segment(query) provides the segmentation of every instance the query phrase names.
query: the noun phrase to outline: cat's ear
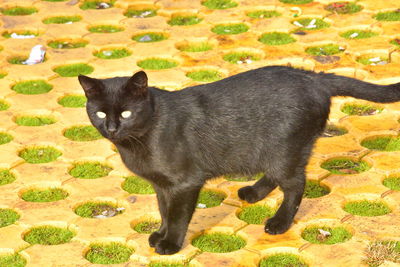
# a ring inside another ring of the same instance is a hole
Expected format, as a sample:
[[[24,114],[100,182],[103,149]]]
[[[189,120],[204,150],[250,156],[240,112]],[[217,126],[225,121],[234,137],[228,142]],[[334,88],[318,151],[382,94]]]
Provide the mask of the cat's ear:
[[[100,89],[99,81],[96,79],[88,77],[83,75],[79,75],[78,78],[79,81],[85,93],[86,97],[92,97],[98,94]]]
[[[144,71],[140,71],[136,73],[128,80],[127,85],[127,89],[130,90],[131,90],[131,92],[138,96],[145,96],[147,95],[148,87],[148,79],[146,74]]]

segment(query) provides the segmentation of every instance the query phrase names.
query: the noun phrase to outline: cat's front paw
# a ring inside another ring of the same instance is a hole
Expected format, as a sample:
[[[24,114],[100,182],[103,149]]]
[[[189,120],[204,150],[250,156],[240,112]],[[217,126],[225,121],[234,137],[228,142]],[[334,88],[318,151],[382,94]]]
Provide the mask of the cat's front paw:
[[[154,232],[150,235],[148,240],[149,242],[150,247],[155,247],[160,241],[163,237],[164,235],[160,233],[157,231],[155,232]]]
[[[254,203],[262,199],[257,193],[257,191],[251,186],[247,186],[243,187],[238,190],[238,194],[239,198],[248,202],[249,203]]]
[[[177,245],[177,244],[170,242],[166,240],[161,240],[156,244],[156,248],[155,250],[158,254],[163,255],[169,255],[174,254],[180,250],[181,248],[182,247]]]
[[[277,217],[273,217],[269,219],[268,219],[266,224],[265,227],[265,232],[270,234],[272,235],[281,234],[285,232],[290,228],[292,221],[293,220],[284,219]]]

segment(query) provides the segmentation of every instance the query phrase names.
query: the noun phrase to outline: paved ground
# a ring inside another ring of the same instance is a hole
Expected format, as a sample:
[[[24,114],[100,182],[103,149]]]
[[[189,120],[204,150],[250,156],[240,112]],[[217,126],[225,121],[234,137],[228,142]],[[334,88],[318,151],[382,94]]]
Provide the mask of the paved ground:
[[[189,263],[194,266],[257,266],[261,258],[277,251],[291,252],[299,256],[311,266],[362,266],[366,248],[372,240],[400,240],[400,193],[385,187],[382,180],[400,172],[400,153],[371,150],[360,145],[364,138],[383,135],[398,136],[400,107],[396,104],[378,105],[383,111],[367,116],[347,115],[340,110],[345,103],[368,103],[349,98],[334,98],[330,122],[347,130],[347,134],[318,140],[308,167],[307,179],[319,181],[330,188],[330,193],[322,197],[304,199],[291,229],[283,235],[273,236],[264,233],[262,225],[248,224],[236,217],[244,203],[237,198],[237,189],[252,182],[229,181],[223,177],[208,183],[207,188],[223,191],[228,196],[220,206],[196,210],[183,250],[174,256],[158,256],[147,244],[148,235],[137,233],[130,225],[150,217],[159,218],[155,195],[130,194],[121,188],[124,177],[131,175],[123,166],[117,153],[109,142],[103,139],[83,142],[68,139],[62,133],[71,126],[90,125],[84,108],[70,108],[61,106],[57,101],[64,96],[82,93],[76,77],[62,77],[52,69],[65,64],[86,63],[94,68],[92,77],[106,77],[129,75],[140,69],[136,62],[151,57],[159,57],[177,61],[177,67],[161,70],[147,70],[151,84],[171,91],[196,83],[185,74],[200,69],[214,70],[225,76],[266,65],[282,64],[319,71],[327,71],[382,84],[400,82],[400,49],[394,42],[400,37],[400,21],[379,21],[373,16],[382,11],[392,11],[400,8],[398,0],[375,1],[362,0],[357,3],[363,7],[362,11],[350,15],[333,14],[323,8],[334,1],[322,0],[303,5],[289,5],[276,0],[237,0],[237,7],[221,10],[211,10],[197,1],[160,0],[156,1],[116,0],[111,8],[81,10],[79,1],[49,2],[45,1],[3,0],[0,6],[3,10],[13,6],[34,7],[39,11],[31,15],[19,16],[1,15],[0,32],[19,33],[27,29],[39,35],[33,39],[19,39],[0,37],[0,72],[7,75],[0,80],[0,100],[8,102],[9,108],[0,112],[0,132],[11,134],[13,140],[0,146],[0,167],[11,171],[16,177],[15,181],[1,186],[0,208],[14,210],[21,216],[16,222],[0,229],[0,256],[15,251],[27,260],[27,266],[96,266],[84,258],[90,242],[117,241],[131,246],[135,249],[129,261],[120,266],[145,266],[153,261]],[[235,232],[247,241],[245,248],[229,253],[202,252],[191,244],[191,240],[204,231]],[[31,245],[22,239],[29,228],[45,224],[72,229],[76,235],[70,242],[59,245]],[[301,233],[307,225],[331,226],[342,225],[352,233],[352,238],[345,242],[332,245],[312,244],[301,238]],[[83,218],[72,212],[79,204],[95,200],[106,200],[125,208],[124,213],[108,218]],[[345,203],[355,199],[381,200],[390,207],[391,212],[385,215],[370,217],[351,215],[342,209]],[[345,169],[348,174],[332,174],[319,166],[326,160],[338,157],[362,159],[370,164],[370,170],[357,174]],[[95,179],[81,179],[72,177],[69,173],[73,163],[90,160],[107,164],[113,168],[108,176]],[[29,188],[60,187],[70,193],[66,199],[53,202],[39,203],[24,201],[20,196]],[[40,145],[51,146],[63,153],[50,163],[32,164],[18,156],[23,148]],[[43,79],[54,87],[47,93],[31,95],[18,93],[11,88],[20,81]],[[32,47],[39,44],[47,48],[46,62],[29,66],[8,63],[15,56],[27,57]],[[276,31],[289,33],[297,41],[286,45],[265,45],[258,40],[262,34]],[[55,123],[42,126],[23,126],[15,124],[17,116],[53,116]],[[301,32],[292,22],[302,18],[319,18],[331,25],[327,29],[315,30],[310,27]],[[210,30],[217,24],[244,23],[249,29],[244,33],[218,35]],[[305,48],[336,43],[343,51],[333,56],[314,56],[307,53]],[[192,26],[173,26],[166,23],[177,14],[197,15],[202,21]],[[132,55],[118,59],[100,59],[92,53],[112,48],[126,48]],[[145,6],[157,9],[157,16],[145,18],[123,16],[128,6],[132,8]],[[47,45],[54,40],[85,40],[86,46],[73,49],[54,49]],[[137,42],[131,39],[136,34],[150,32],[163,33],[168,38],[159,42]],[[377,35],[368,39],[344,38],[339,35],[350,29],[373,30]],[[185,52],[178,49],[181,45],[194,42],[209,42],[213,49],[203,52]],[[43,20],[51,16],[80,16],[80,21],[63,24],[44,24]],[[122,27],[123,31],[112,33],[92,33],[87,30],[94,25],[112,25]],[[270,18],[250,18],[245,14],[256,10],[277,10],[281,16]],[[273,207],[282,200],[282,193],[278,189],[262,202]],[[231,63],[224,60],[224,55],[233,52],[251,53]],[[375,58],[376,64],[364,65],[357,61],[360,57]]]

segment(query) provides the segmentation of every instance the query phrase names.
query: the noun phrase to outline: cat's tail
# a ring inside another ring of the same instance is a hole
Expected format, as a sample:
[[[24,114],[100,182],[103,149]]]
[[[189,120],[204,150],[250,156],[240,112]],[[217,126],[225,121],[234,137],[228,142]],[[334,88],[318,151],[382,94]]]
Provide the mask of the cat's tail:
[[[370,101],[374,102],[387,103],[395,102],[400,101],[400,83],[393,84],[389,85],[379,85],[362,81],[348,77],[332,75],[326,76],[328,84],[331,89],[331,96],[349,96]]]

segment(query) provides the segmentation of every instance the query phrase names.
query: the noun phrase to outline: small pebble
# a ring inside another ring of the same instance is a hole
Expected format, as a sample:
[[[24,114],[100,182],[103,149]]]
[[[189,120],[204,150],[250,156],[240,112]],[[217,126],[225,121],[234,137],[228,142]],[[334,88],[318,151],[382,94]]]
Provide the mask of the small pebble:
[[[198,203],[197,206],[199,208],[206,208],[207,207],[206,204],[200,203]]]
[[[355,32],[356,33],[354,33],[349,36],[350,38],[354,38],[358,36],[359,34]]]
[[[150,36],[149,35],[146,35],[142,36],[139,40],[140,42],[144,42],[151,41],[152,40]]]

